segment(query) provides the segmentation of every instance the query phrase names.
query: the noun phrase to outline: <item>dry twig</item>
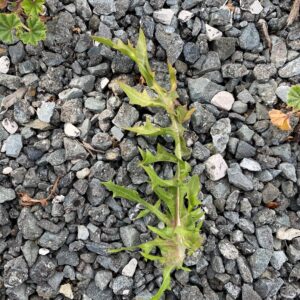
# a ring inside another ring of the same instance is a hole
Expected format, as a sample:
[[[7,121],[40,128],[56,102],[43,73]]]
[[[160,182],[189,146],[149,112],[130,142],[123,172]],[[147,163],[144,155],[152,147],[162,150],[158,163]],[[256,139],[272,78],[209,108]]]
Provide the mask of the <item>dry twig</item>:
[[[265,46],[271,50],[272,46],[272,43],[269,35],[267,22],[263,19],[260,19],[257,24],[259,28],[260,33]]]
[[[42,204],[40,205],[45,206],[47,205],[49,200],[56,195],[56,192],[60,178],[59,176],[55,181],[53,185],[47,198],[38,199],[34,199],[29,196],[26,192],[22,192],[18,193],[18,195],[20,198],[20,205],[27,207],[32,206],[38,204]]]
[[[290,13],[287,20],[287,26],[289,26],[298,18],[299,14],[300,4],[300,0],[294,0],[294,2],[291,9]]]

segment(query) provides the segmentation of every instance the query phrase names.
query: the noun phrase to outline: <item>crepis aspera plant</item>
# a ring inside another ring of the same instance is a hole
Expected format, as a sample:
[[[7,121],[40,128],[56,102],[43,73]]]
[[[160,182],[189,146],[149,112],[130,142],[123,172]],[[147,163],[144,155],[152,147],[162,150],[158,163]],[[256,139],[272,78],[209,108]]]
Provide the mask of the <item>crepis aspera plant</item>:
[[[13,42],[17,39],[21,40],[25,44],[37,45],[38,42],[46,38],[46,27],[42,19],[42,15],[44,11],[44,6],[45,0],[20,0],[14,1],[4,0],[0,0],[0,41],[8,44]]]
[[[140,30],[136,48],[131,43],[125,44],[119,39],[116,43],[106,38],[93,36],[94,40],[118,51],[132,59],[136,64],[145,82],[156,96],[152,97],[145,87],[142,92],[124,83],[118,83],[127,96],[131,104],[143,107],[154,107],[164,109],[170,120],[170,125],[165,128],[153,125],[148,118],[142,126],[136,126],[125,129],[138,135],[170,137],[174,140],[174,147],[172,152],[158,143],[156,153],[139,149],[141,157],[140,165],[148,175],[153,192],[152,203],[146,200],[135,190],[118,185],[110,181],[102,184],[113,193],[113,197],[126,199],[135,203],[141,204],[144,208],[136,218],[141,218],[152,212],[158,220],[164,224],[163,228],[159,227],[148,226],[149,230],[157,236],[152,240],[134,247],[124,248],[112,250],[113,253],[124,250],[132,250],[139,249],[142,256],[147,260],[159,262],[162,267],[163,281],[157,293],[151,300],[158,300],[171,285],[171,274],[175,269],[190,270],[184,266],[185,255],[191,255],[202,246],[203,239],[199,233],[204,219],[204,214],[198,196],[200,189],[199,177],[195,175],[190,176],[191,167],[186,160],[190,154],[184,138],[185,124],[191,117],[194,111],[179,103],[177,97],[176,70],[169,64],[170,89],[166,90],[157,81],[149,63],[144,32]],[[162,179],[156,172],[154,167],[155,163],[172,163],[176,168],[175,176],[171,179]]]

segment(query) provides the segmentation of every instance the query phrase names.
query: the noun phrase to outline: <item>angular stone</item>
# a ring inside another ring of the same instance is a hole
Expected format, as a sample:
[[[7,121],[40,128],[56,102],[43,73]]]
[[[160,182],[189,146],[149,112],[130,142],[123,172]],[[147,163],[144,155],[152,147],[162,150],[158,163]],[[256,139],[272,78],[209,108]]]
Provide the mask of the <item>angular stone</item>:
[[[88,155],[88,153],[82,145],[78,142],[69,138],[64,138],[64,140],[65,156],[66,160],[80,159],[85,159]]]
[[[222,66],[222,74],[224,78],[233,78],[231,79],[238,78],[242,78],[242,77],[247,75],[249,72],[245,66],[241,64],[235,63],[236,64],[230,63],[229,63]]]
[[[19,255],[19,257],[11,259],[7,262],[6,263],[5,262],[3,275],[4,279],[4,286],[7,288],[11,288],[19,286],[28,279],[28,267],[23,257]]]
[[[233,163],[227,171],[228,177],[229,182],[235,186],[245,191],[249,191],[253,190],[253,182],[247,177],[243,174],[238,164],[235,163],[234,165]]]
[[[229,141],[229,135],[231,132],[231,125],[230,120],[229,118],[225,118],[223,119],[219,119],[211,128],[210,133],[212,137],[214,148],[215,146],[216,151],[221,153],[225,150],[227,145]]]
[[[153,19],[157,22],[161,23],[165,25],[171,25],[172,20],[174,15],[174,11],[171,9],[163,9],[165,8],[153,12]]]
[[[277,68],[282,67],[285,63],[287,59],[287,53],[288,55],[286,43],[284,39],[273,35],[271,37],[272,44],[271,53],[271,61]]]
[[[8,201],[14,200],[16,197],[15,191],[14,190],[10,188],[6,188],[0,185],[0,204],[5,202]]]
[[[211,103],[217,107],[227,111],[231,110],[233,104],[235,100],[232,94],[226,91],[222,91],[218,93],[212,98]]]
[[[61,246],[62,247],[68,237],[69,231],[65,228],[58,233],[56,234],[50,232],[46,232],[42,235],[38,241],[38,244],[43,247],[50,249],[54,251],[58,250]]]
[[[23,147],[22,136],[19,134],[13,134],[8,137],[5,142],[5,149],[6,155],[10,157],[17,158],[19,155]]]
[[[127,225],[129,226],[124,226],[120,228],[120,234],[122,241],[125,246],[125,247],[129,247],[137,245],[140,243],[139,232],[131,225]]]
[[[273,240],[272,229],[268,226],[264,226],[256,228],[256,237],[260,246],[265,249],[273,250]]]
[[[42,102],[42,104],[37,110],[37,115],[39,119],[40,120],[47,123],[50,123],[51,118],[53,114],[55,106],[55,102]]]
[[[260,164],[254,160],[252,159],[247,158],[243,158],[243,159],[240,164],[241,168],[254,172],[258,172],[262,170]]]
[[[224,239],[219,242],[218,247],[222,255],[226,258],[232,260],[237,259],[239,256],[239,252],[235,246],[227,240],[225,239]]]
[[[226,176],[226,172],[228,168],[227,164],[226,163],[221,154],[216,154],[212,156],[205,162],[206,173],[207,171],[208,176],[211,180],[216,181]]]
[[[3,57],[0,57],[0,73],[5,74],[7,74],[9,70],[10,65],[10,61],[9,57],[5,56],[1,56]]]
[[[138,261],[134,258],[130,260],[128,264],[124,267],[122,271],[122,275],[129,277],[133,277],[134,274],[137,266]]]
[[[207,39],[210,41],[216,40],[222,37],[222,32],[215,28],[207,24],[205,26]]]
[[[260,42],[260,38],[259,33],[254,23],[249,23],[243,30],[242,28],[242,32],[239,38],[239,44],[241,48],[248,51],[254,50],[259,47]]]
[[[74,88],[78,88],[86,92],[87,93],[91,92],[94,88],[95,78],[95,76],[91,75],[84,75],[86,76],[79,77],[72,79],[70,83],[70,87]]]
[[[227,59],[235,52],[236,48],[236,38],[232,37],[220,37],[220,38],[214,41],[213,42],[213,50],[217,52],[219,54],[220,60],[222,60],[223,61]]]
[[[138,119],[139,118],[139,114],[137,110],[132,106],[126,103],[123,103],[114,119],[112,121],[113,124],[118,127],[121,128],[131,127]]]
[[[244,284],[242,288],[242,300],[262,300],[262,299],[259,295],[259,294],[254,291],[253,287],[249,284]]]
[[[300,57],[294,60],[289,62],[283,67],[278,71],[279,76],[283,78],[289,78],[295,76],[300,75]]]
[[[253,277],[255,279],[259,277],[266,269],[269,263],[273,253],[273,251],[266,249],[258,248],[253,255],[250,256],[248,260],[252,271]]]

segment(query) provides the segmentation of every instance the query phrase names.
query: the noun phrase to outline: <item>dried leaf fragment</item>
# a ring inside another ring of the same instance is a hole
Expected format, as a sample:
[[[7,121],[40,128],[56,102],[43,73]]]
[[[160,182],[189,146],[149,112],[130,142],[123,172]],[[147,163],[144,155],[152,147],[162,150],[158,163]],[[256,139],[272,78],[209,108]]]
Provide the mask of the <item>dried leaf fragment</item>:
[[[43,206],[47,206],[50,199],[56,195],[56,192],[60,178],[59,176],[55,181],[53,185],[47,198],[37,199],[35,199],[29,196],[26,192],[22,192],[18,193],[18,195],[20,199],[20,205],[27,207],[37,205],[35,204],[40,204]]]
[[[272,109],[269,113],[270,121],[271,119],[272,124],[282,130],[287,131],[292,130],[292,128],[290,124],[290,114],[286,114],[280,111],[281,110]]]
[[[2,107],[6,110],[2,112],[0,113],[5,113],[8,109],[18,101],[22,99],[27,91],[27,88],[23,87],[21,87],[13,93],[5,97],[2,101],[0,107],[1,109]]]
[[[291,240],[297,237],[300,237],[300,231],[299,229],[291,228],[287,229],[286,227],[281,227],[277,232],[276,237],[280,240]]]

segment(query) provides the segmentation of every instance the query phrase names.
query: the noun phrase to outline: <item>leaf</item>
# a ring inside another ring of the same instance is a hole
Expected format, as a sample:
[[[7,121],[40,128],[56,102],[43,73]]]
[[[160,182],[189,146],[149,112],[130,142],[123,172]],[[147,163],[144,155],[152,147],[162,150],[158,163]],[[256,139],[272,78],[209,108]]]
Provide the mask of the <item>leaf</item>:
[[[155,99],[149,96],[146,90],[142,92],[138,92],[137,90],[122,82],[119,82],[118,84],[128,97],[130,101],[130,104],[142,106],[140,107],[165,107],[165,106],[159,99]]]
[[[150,204],[145,200],[139,196],[138,192],[113,183],[114,182],[111,181],[102,183],[109,191],[113,192],[113,197],[118,197],[126,199],[136,203],[140,203],[141,204],[151,212],[155,215],[156,215],[158,219],[166,224],[170,223],[166,215],[162,213],[159,209],[154,206]]]
[[[198,176],[194,175],[192,177],[187,184],[187,196],[186,196],[188,200],[188,212],[191,212],[196,207],[201,204],[201,203],[198,198],[198,195],[200,191],[200,180]]]
[[[163,271],[163,281],[160,287],[158,292],[157,293],[151,300],[160,300],[165,291],[171,288],[171,274],[174,269],[174,267],[172,266],[167,266],[169,267],[165,267]]]
[[[43,11],[43,7],[45,0],[23,0],[21,4],[21,6],[28,17],[29,16],[34,16],[36,17],[40,15]]]
[[[174,200],[176,196],[176,189],[172,188],[163,188],[158,186],[153,188],[154,193],[155,193],[158,197],[167,207],[169,211],[172,218],[174,217],[175,213],[175,200]]]
[[[289,106],[295,109],[296,110],[300,110],[300,85],[293,85],[289,90],[287,98],[287,102],[288,106]]]
[[[46,29],[45,24],[38,18],[40,17],[29,17],[27,20],[27,26],[29,31],[20,31],[16,33],[18,37],[22,42],[26,44],[37,45],[39,41],[44,40],[46,37]]]
[[[167,227],[166,227],[162,229],[161,229],[148,225],[147,227],[154,233],[158,235],[160,237],[164,239],[170,239],[172,238],[173,230],[171,228]]]
[[[15,104],[15,103],[23,98],[27,91],[27,88],[23,87],[21,87],[13,93],[5,97],[2,101],[0,107],[4,107],[5,111],[9,109],[8,108]]]
[[[14,34],[15,30],[21,26],[22,26],[22,24],[19,17],[16,14],[12,13],[10,14],[0,13],[0,40],[6,43],[12,43],[14,39]]]
[[[130,127],[125,129],[132,132],[134,132],[138,135],[156,136],[169,134],[170,132],[169,128],[163,128],[156,126],[153,125],[147,117],[147,119],[145,125],[141,126]]]
[[[189,120],[194,112],[195,112],[196,108],[191,108],[193,109],[188,110],[186,106],[181,105],[176,108],[176,115],[178,120],[181,124]]]
[[[276,236],[279,240],[291,240],[297,237],[300,237],[300,231],[299,229],[291,228],[288,229],[284,227],[282,228],[281,228],[277,231]]]
[[[285,131],[292,130],[292,128],[290,124],[290,117],[289,115],[284,113],[279,110],[272,109],[269,113],[269,115],[272,124],[280,129]]]
[[[146,165],[151,164],[158,162],[168,162],[177,163],[178,159],[177,160],[176,156],[169,152],[162,146],[159,143],[157,146],[157,150],[156,154],[152,154],[149,150],[143,151],[143,150],[139,148],[139,151],[143,159],[142,164]]]
[[[176,70],[169,62],[168,64],[168,69],[170,77],[170,90],[171,92],[175,92],[177,88],[176,71]]]
[[[145,171],[149,177],[151,181],[151,186],[154,188],[158,186],[165,187],[172,187],[176,186],[176,182],[174,179],[170,180],[165,180],[159,177],[152,166],[142,166]]]

